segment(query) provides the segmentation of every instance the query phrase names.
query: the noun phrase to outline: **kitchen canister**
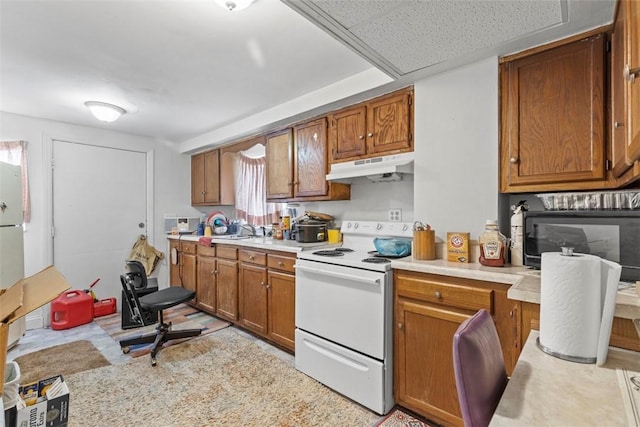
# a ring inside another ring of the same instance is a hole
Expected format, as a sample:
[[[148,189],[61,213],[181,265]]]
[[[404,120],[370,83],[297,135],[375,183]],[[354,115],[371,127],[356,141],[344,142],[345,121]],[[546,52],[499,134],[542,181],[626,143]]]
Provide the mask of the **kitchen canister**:
[[[436,259],[435,231],[431,229],[426,230],[414,230],[413,235],[413,258],[417,260],[432,260]]]
[[[539,348],[552,356],[578,363],[596,363],[600,366],[606,361],[618,283],[621,271],[621,265],[590,254],[574,254],[567,248],[563,248],[563,253],[555,252],[546,252],[542,254],[541,272],[540,315],[540,333],[537,343]]]

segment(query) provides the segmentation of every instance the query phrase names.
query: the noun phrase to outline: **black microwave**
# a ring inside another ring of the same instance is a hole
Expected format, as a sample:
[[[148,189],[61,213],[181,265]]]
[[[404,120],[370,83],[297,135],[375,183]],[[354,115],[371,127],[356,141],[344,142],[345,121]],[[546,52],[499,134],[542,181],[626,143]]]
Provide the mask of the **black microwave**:
[[[561,252],[561,247],[573,247],[574,252],[592,254],[611,261],[619,263],[622,267],[621,280],[626,281],[633,281],[640,280],[640,210],[586,211],[559,211],[525,212],[524,219],[524,264],[539,269],[541,264],[541,254],[545,252]]]

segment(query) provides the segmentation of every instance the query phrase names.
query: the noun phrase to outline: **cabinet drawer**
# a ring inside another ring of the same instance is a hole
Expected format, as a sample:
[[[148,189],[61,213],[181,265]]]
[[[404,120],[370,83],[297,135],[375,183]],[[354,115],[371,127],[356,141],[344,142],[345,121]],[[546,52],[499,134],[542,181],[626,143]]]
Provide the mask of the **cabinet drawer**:
[[[266,253],[257,251],[245,250],[240,250],[240,259],[242,262],[249,263],[266,266]]]
[[[395,284],[399,296],[403,296],[418,299],[427,302],[476,311],[480,309],[486,309],[493,315],[493,290],[486,288],[465,285],[440,282],[432,280],[423,280],[398,274],[398,279]]]
[[[187,254],[191,254],[195,255],[197,250],[196,248],[197,244],[194,242],[182,242],[181,245],[181,249],[183,253]]]
[[[216,253],[216,247],[210,246],[199,245],[201,244],[197,245],[197,253],[198,255],[215,257]]]
[[[294,266],[296,258],[294,258],[281,255],[271,254],[267,254],[267,266],[272,269],[276,269],[284,271],[293,273],[295,271]]]
[[[233,246],[221,245],[216,246],[217,258],[221,258],[233,260],[237,260],[238,258],[238,248]]]

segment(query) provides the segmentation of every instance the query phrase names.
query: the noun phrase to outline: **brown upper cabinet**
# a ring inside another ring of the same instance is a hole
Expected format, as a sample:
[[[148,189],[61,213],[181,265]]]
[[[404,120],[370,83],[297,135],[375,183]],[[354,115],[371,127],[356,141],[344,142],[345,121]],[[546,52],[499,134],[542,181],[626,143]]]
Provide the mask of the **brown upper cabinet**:
[[[605,35],[597,34],[577,41],[557,43],[549,49],[537,49],[531,54],[518,54],[515,59],[504,58],[500,68],[501,110],[500,168],[500,192],[516,192],[605,188],[612,185],[606,171],[606,98]]]
[[[350,186],[345,184],[326,182],[326,176],[328,169],[327,142],[327,119],[324,117],[299,124],[294,127],[275,132],[267,136],[266,149],[266,170],[267,200],[274,201],[348,200],[350,196]]]
[[[220,203],[220,161],[219,150],[213,150],[191,156],[191,205],[211,205]]]
[[[622,75],[624,98],[624,111],[626,134],[626,148],[625,152],[627,164],[640,161],[640,1],[620,0],[618,6],[618,15],[616,21],[616,30],[621,24],[622,30],[622,51],[620,63],[623,69],[615,69],[612,79],[617,81]]]
[[[363,103],[348,107],[333,113],[329,116],[330,130],[330,154],[332,163],[377,156],[381,154],[389,154],[413,151],[413,91],[409,89],[404,89]]]

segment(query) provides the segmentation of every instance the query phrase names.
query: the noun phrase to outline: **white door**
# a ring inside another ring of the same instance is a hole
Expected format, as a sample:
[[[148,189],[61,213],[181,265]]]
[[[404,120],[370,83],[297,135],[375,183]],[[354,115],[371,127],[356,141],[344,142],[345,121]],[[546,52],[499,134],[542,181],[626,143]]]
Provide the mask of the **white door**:
[[[147,188],[146,153],[53,140],[52,148],[53,168],[52,178],[53,228],[53,263],[71,284],[73,289],[87,289],[96,279],[100,279],[93,289],[99,299],[116,297],[120,305],[121,287],[119,277],[124,271],[124,264],[138,236],[146,233],[147,215]]]

